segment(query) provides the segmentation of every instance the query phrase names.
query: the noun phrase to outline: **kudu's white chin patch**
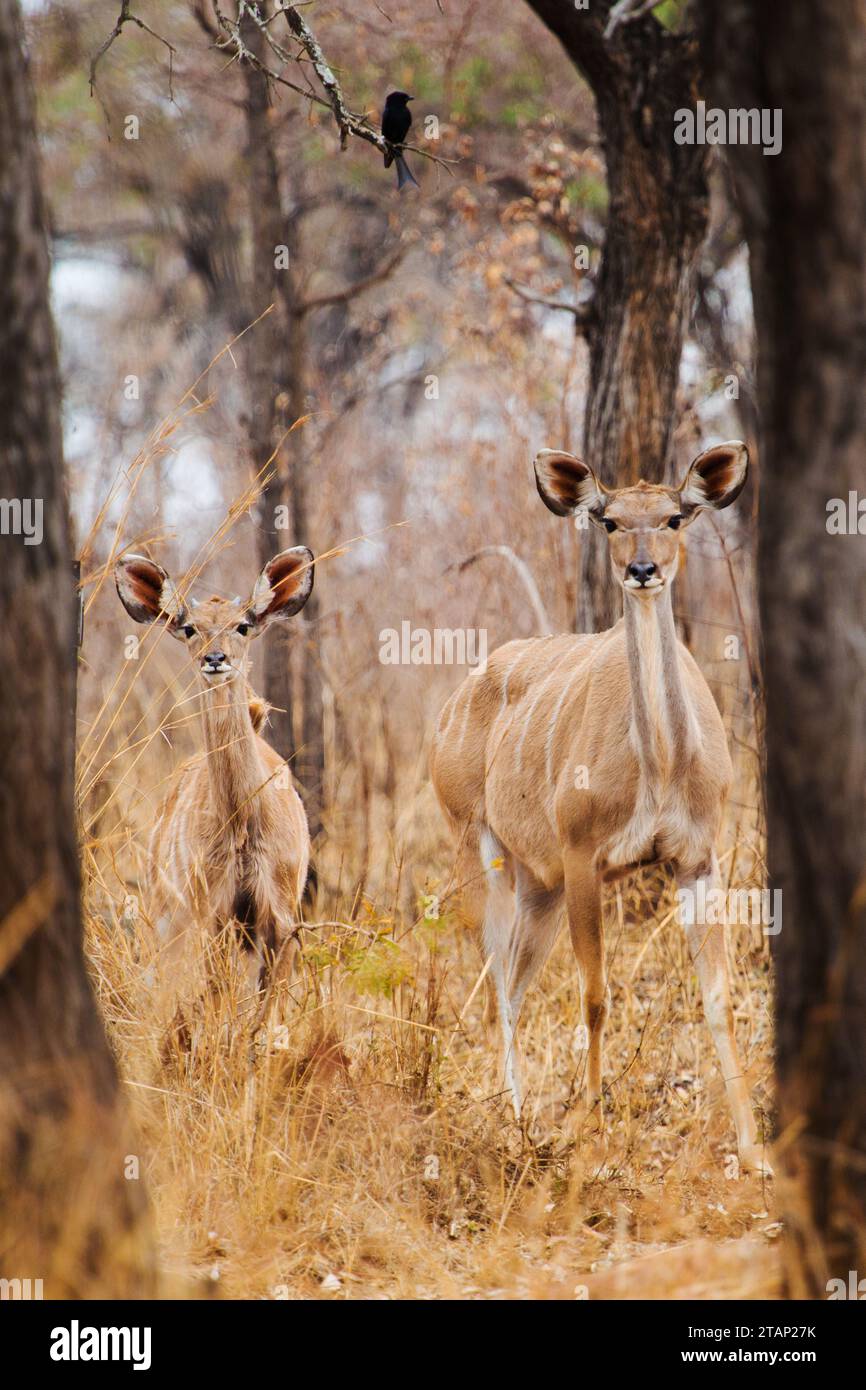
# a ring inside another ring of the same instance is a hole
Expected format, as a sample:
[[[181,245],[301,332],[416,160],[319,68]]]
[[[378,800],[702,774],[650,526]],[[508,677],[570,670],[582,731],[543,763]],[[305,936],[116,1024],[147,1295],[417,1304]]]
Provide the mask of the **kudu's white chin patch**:
[[[632,578],[626,578],[623,582],[623,587],[633,593],[655,594],[665,587],[665,579],[654,578],[648,584],[641,584],[639,581]]]

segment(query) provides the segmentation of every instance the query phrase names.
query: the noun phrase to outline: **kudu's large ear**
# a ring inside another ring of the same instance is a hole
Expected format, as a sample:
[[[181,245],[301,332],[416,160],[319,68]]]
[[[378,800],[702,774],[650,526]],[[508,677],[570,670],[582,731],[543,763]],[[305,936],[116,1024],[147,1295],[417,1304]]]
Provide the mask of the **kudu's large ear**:
[[[274,618],[288,618],[298,613],[307,601],[313,588],[314,574],[314,555],[307,547],[299,546],[282,551],[267,563],[255,583],[249,606],[250,615],[260,630]]]
[[[114,574],[117,591],[122,603],[132,618],[138,623],[150,623],[162,616],[172,630],[178,629],[186,620],[187,610],[167,572],[160,566],[148,558],[135,554],[128,554],[116,562]]]
[[[534,463],[536,483],[539,494],[547,507],[558,516],[567,516],[582,508],[586,510],[593,521],[601,522],[606,502],[606,495],[590,467],[571,454],[544,448],[537,454]]]
[[[713,447],[696,456],[679,491],[680,505],[683,518],[689,520],[705,508],[724,509],[734,502],[744,487],[748,473],[748,451],[744,442],[733,440]]]

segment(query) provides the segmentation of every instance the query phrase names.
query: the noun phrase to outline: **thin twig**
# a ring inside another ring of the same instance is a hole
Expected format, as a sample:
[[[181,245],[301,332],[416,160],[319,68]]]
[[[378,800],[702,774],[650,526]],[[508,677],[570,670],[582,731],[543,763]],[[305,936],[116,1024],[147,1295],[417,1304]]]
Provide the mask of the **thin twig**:
[[[535,617],[539,635],[547,636],[551,634],[553,629],[535,580],[528,566],[514,551],[511,547],[504,545],[490,545],[481,548],[466,558],[455,567],[461,573],[480,559],[489,556],[499,556],[508,560],[518,575],[526,590]]]
[[[568,312],[574,316],[575,322],[575,328],[577,332],[584,331],[591,323],[595,314],[594,305],[592,299],[580,304],[574,304],[538,294],[508,277],[503,277],[506,285],[525,302],[542,306],[552,310]]]
[[[177,50],[168,40],[154,30],[144,21],[130,13],[131,0],[121,0],[120,11],[114,27],[95,53],[90,63],[89,84],[91,97],[96,95],[96,69],[101,59],[120,35],[125,24],[132,23],[156,39],[169,50],[169,98],[173,103],[173,59]]]
[[[309,313],[324,307],[348,303],[373,286],[386,280],[405,256],[409,248],[408,243],[403,243],[368,276],[338,291],[310,298],[297,303],[293,312],[296,317],[302,317]]]

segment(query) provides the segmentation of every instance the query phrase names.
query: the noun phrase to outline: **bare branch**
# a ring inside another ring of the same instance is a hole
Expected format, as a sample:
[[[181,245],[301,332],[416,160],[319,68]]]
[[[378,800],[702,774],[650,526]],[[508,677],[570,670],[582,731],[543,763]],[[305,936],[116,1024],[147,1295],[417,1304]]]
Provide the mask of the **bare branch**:
[[[238,15],[232,19],[220,9],[220,0],[210,0],[222,36],[214,46],[231,54],[231,61],[253,64],[271,82],[286,88],[334,114],[342,150],[346,149],[349,134],[372,145],[383,155],[395,153],[389,143],[365,116],[350,111],[338,81],[313,32],[294,6],[277,1],[277,14],[284,14],[293,38],[300,44],[300,53],[291,53],[274,38],[271,19],[263,19],[257,0],[238,0]],[[283,69],[294,63],[299,68],[305,55],[308,59],[326,95],[320,96],[311,88],[303,88],[263,63],[243,40],[242,25],[246,20],[254,24]],[[408,150],[450,171],[449,164],[457,164],[417,145],[402,145],[399,149]]]
[[[576,332],[586,331],[595,317],[595,309],[592,297],[579,305],[538,294],[508,277],[503,277],[506,285],[525,302],[538,305],[556,311],[568,312],[574,316]]]
[[[61,242],[68,240],[83,244],[88,244],[115,241],[128,237],[159,236],[163,235],[165,230],[154,222],[145,220],[120,220],[113,222],[107,222],[91,226],[82,226],[68,225],[50,228],[52,241]]]
[[[371,274],[341,290],[308,299],[297,304],[294,311],[296,316],[300,317],[321,308],[350,302],[371,287],[384,281],[404,258],[409,248],[408,243],[402,243],[391,256],[385,259]]]
[[[489,556],[499,556],[506,559],[517,573],[525,588],[534,614],[539,635],[544,636],[550,635],[553,629],[535,580],[528,566],[514,551],[511,547],[504,545],[492,545],[483,547],[469,556],[457,565],[448,567],[461,573],[480,559]]]
[[[285,16],[290,30],[307,55],[325,92],[339,130],[341,148],[346,149],[350,134],[375,146],[385,156],[394,153],[393,147],[371,124],[368,117],[355,115],[348,108],[339,83],[316,37],[296,7],[281,0],[276,0],[277,7]],[[408,144],[401,146],[446,168],[453,162],[432,154],[429,150]]]
[[[346,395],[341,401],[339,411],[325,424],[320,433],[318,443],[321,448],[334,432],[344,424],[349,412],[363,405],[374,397],[379,397],[383,391],[397,390],[402,387],[423,384],[426,375],[431,369],[441,373],[442,367],[434,360],[423,364],[420,367],[383,382],[376,381],[364,390],[358,389]]]
[[[169,98],[173,102],[173,58],[177,50],[168,40],[154,30],[145,22],[130,12],[131,0],[121,0],[120,11],[114,27],[92,58],[90,67],[89,82],[91,96],[95,96],[96,69],[101,59],[120,35],[125,24],[130,23],[134,24],[160,42],[169,50]]]
[[[275,43],[266,24],[261,21],[257,13],[243,0],[239,0],[239,14],[236,20],[229,18],[221,12],[217,0],[213,0],[213,6],[222,36],[216,41],[214,46],[231,54],[227,67],[238,61],[247,62],[263,74],[269,82],[285,87],[315,104],[328,108],[329,103],[307,88],[301,87],[271,69],[245,44],[241,31],[241,22],[246,14],[254,22],[284,65],[295,62],[295,58]]]
[[[277,0],[277,7],[282,10],[292,33],[298,40],[309,57],[334,113],[340,133],[341,148],[346,148],[353,118],[346,105],[338,82],[326,60],[318,40],[294,5],[287,5]],[[370,130],[360,138],[370,138],[385,155],[389,152],[390,147],[383,137]]]

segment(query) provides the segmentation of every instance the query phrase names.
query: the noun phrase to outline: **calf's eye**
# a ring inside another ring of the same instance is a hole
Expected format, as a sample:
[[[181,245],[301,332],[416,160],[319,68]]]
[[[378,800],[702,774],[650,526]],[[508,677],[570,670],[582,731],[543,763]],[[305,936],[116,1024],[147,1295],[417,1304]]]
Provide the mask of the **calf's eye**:
[[[611,533],[617,529],[616,522],[610,519],[604,519],[603,523],[606,530]]]
[[[249,625],[245,623],[242,623],[237,626],[236,630],[240,636],[245,636],[249,633]]]
[[[669,519],[667,524],[668,528],[675,530],[679,528],[682,520],[682,515],[674,515]]]
[[[188,639],[194,636],[196,631],[193,625],[185,625],[182,630],[184,634]]]

